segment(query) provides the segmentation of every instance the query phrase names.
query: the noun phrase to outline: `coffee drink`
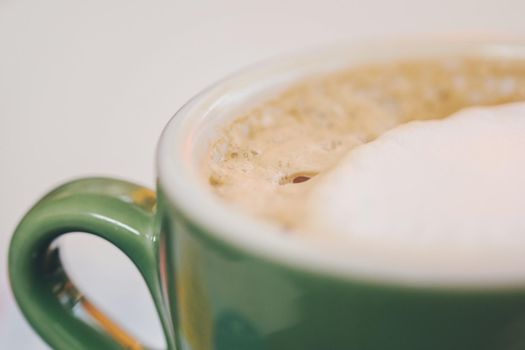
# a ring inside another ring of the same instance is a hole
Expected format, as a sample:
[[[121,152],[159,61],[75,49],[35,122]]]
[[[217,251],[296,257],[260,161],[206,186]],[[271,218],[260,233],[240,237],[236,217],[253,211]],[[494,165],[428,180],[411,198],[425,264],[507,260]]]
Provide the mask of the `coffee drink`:
[[[309,237],[319,243],[336,242],[341,251],[358,250],[367,254],[392,255],[397,262],[411,264],[422,254],[431,262],[433,252],[446,250],[451,260],[462,260],[469,254],[505,254],[517,247],[525,246],[525,215],[519,212],[525,205],[525,103],[505,104],[525,100],[525,60],[489,57],[446,57],[361,66],[300,82],[274,98],[255,107],[229,124],[210,147],[205,172],[211,188],[220,197],[246,213],[279,225],[284,233]],[[442,254],[437,254],[435,261],[442,261]]]
[[[203,92],[182,107],[164,131],[159,144],[157,193],[126,181],[107,178],[83,178],[59,186],[40,199],[19,222],[9,248],[9,278],[21,311],[52,349],[143,349],[143,345],[116,325],[76,288],[61,263],[56,240],[71,231],[81,231],[103,238],[125,253],[147,284],[165,334],[167,349],[239,349],[304,350],[319,349],[464,350],[525,349],[525,62],[525,45],[433,42],[335,48],[277,61],[238,73]]]

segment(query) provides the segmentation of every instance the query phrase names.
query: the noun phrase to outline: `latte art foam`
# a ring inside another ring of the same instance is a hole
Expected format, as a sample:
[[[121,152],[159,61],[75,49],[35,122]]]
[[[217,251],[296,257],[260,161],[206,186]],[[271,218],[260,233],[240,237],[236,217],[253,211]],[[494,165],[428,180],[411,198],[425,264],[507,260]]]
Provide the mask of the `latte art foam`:
[[[525,280],[525,98],[525,60],[490,57],[446,57],[435,59],[404,61],[353,67],[347,70],[301,81],[273,98],[255,106],[226,125],[210,145],[202,176],[214,193],[232,208],[273,225],[272,234],[279,234],[346,263],[361,271],[389,271],[404,279],[431,282],[439,280],[479,283],[490,280],[508,284]]]
[[[410,246],[423,249],[452,246],[457,249],[496,251],[501,248],[506,251],[515,247],[525,247],[525,102],[492,107],[465,109],[443,120],[431,121],[417,121],[402,125],[384,134],[377,139],[354,149],[330,172],[319,178],[309,197],[306,227],[315,231],[342,236],[352,242],[376,242],[389,246]]]
[[[352,150],[376,139],[389,130],[414,120],[441,120],[464,108],[476,106],[500,105],[513,102],[525,101],[525,61],[499,58],[473,57],[447,57],[442,59],[415,60],[354,67],[336,73],[304,80],[271,99],[253,107],[227,125],[210,147],[203,174],[214,193],[240,210],[280,226],[288,233],[307,235],[313,232],[304,229],[305,203],[317,180],[336,166]]]

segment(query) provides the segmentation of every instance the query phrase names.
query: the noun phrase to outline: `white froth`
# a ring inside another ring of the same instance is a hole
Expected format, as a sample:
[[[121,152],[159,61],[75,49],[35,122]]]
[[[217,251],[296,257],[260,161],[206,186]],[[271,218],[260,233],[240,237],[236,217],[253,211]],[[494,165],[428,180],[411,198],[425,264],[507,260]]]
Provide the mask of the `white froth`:
[[[403,247],[432,251],[441,247],[474,252],[514,251],[524,253],[525,245],[525,102],[494,107],[472,108],[461,111],[443,120],[413,122],[397,127],[371,142],[351,151],[334,170],[319,179],[309,199],[309,222],[316,230],[339,235],[352,242],[372,243],[372,246]]]

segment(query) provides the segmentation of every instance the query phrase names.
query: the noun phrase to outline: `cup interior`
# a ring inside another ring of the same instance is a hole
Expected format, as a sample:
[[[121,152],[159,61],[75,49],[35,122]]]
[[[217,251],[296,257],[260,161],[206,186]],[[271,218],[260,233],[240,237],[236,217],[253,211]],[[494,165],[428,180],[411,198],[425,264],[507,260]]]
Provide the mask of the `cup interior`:
[[[295,236],[282,235],[274,225],[243,214],[231,208],[215,196],[208,187],[201,168],[210,144],[217,136],[223,126],[247,109],[278,94],[288,87],[307,77],[319,75],[362,64],[378,63],[404,59],[433,58],[462,55],[514,58],[525,58],[525,45],[518,43],[488,43],[476,41],[444,41],[428,40],[380,43],[322,48],[268,61],[245,69],[220,81],[193,98],[177,112],[166,127],[160,140],[157,157],[159,182],[171,204],[181,213],[203,229],[212,238],[261,257],[315,273],[346,279],[358,279],[383,283],[450,288],[505,288],[525,285],[525,262],[513,270],[493,271],[481,271],[476,274],[446,273],[434,274],[417,267],[406,269],[380,261],[371,261],[365,257],[332,255]]]

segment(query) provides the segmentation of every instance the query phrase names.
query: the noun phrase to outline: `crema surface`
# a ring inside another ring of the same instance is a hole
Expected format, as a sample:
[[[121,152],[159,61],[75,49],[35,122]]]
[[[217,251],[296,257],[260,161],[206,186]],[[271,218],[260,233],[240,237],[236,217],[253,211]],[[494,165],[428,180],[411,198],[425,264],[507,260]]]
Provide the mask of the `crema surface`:
[[[324,235],[326,230],[307,224],[305,218],[311,215],[309,205],[312,192],[323,178],[354,150],[375,140],[388,131],[407,123],[418,120],[440,120],[466,107],[495,105],[525,100],[525,63],[521,60],[479,57],[450,57],[439,59],[407,61],[356,67],[325,76],[313,77],[297,84],[274,98],[256,106],[227,125],[210,147],[204,170],[206,180],[216,195],[245,213],[278,224],[287,234]],[[442,136],[443,147],[447,147],[447,136]],[[386,172],[383,176],[387,179],[390,175]]]

